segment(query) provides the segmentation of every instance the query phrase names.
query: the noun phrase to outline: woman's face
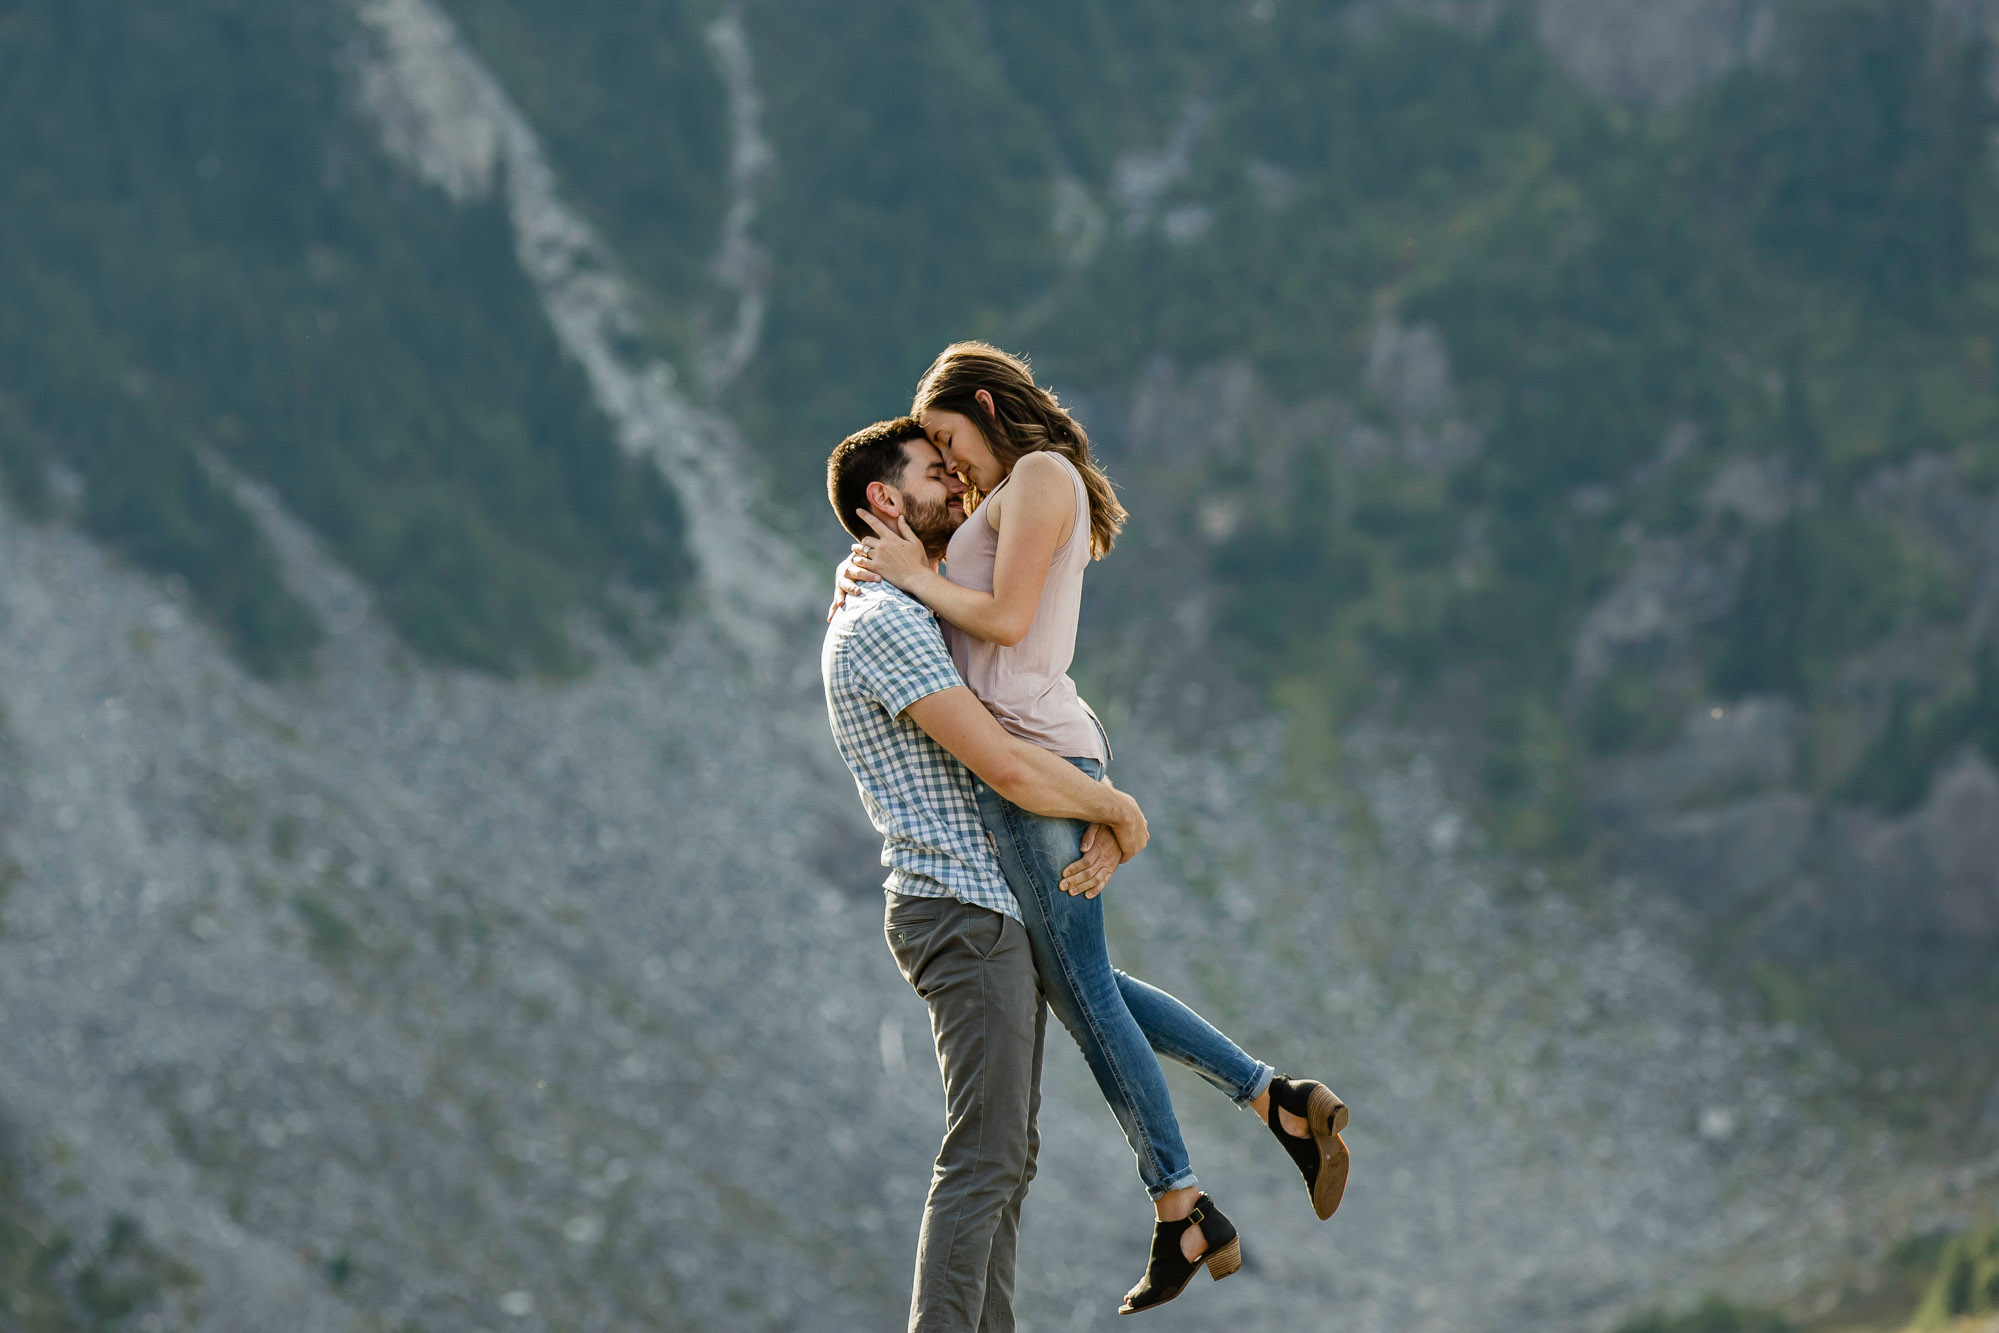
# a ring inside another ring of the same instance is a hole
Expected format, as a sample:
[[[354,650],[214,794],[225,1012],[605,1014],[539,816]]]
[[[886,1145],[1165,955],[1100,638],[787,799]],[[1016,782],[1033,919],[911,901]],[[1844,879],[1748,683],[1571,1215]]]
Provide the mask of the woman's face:
[[[1005,471],[993,454],[980,428],[967,416],[954,412],[933,409],[924,413],[920,420],[928,437],[943,455],[946,465],[963,480],[983,494],[989,494],[1005,477]]]

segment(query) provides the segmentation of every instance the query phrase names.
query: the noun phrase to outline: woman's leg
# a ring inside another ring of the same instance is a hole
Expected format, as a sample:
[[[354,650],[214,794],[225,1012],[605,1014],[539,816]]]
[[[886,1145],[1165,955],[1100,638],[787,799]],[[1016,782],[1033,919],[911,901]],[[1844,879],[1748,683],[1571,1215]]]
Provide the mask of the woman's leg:
[[[1157,1054],[1194,1071],[1230,1097],[1240,1107],[1254,1107],[1276,1074],[1275,1068],[1248,1055],[1219,1030],[1174,996],[1120,971],[1113,972],[1126,1007]]]
[[[1153,1200],[1184,1191],[1190,1202],[1195,1179],[1159,1063],[1125,1001],[1123,990],[1108,960],[1100,900],[1069,895],[1058,888],[1062,869],[1079,858],[1084,823],[1036,816],[1018,808],[981,783],[977,785],[981,816],[993,836],[1001,865],[1019,904],[1049,1007],[1075,1040],[1134,1151],[1142,1180]]]

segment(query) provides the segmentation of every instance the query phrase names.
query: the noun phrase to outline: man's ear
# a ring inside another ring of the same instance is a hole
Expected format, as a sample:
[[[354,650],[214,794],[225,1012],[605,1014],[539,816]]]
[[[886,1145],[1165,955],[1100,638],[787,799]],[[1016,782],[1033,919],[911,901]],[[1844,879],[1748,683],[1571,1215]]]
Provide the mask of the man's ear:
[[[870,482],[865,493],[870,505],[892,516],[900,516],[902,511],[900,494],[881,481]]]

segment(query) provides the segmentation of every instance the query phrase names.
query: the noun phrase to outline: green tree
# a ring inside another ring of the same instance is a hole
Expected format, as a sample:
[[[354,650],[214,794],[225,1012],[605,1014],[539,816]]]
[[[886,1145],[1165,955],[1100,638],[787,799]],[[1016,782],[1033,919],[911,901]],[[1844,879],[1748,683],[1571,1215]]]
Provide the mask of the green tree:
[[[1917,1312],[1917,1326],[1925,1328],[1941,1328],[1958,1319],[1999,1313],[1999,1225],[1959,1235],[1947,1244],[1935,1275]]]
[[[351,110],[341,54],[357,37],[344,9],[207,0],[166,9],[21,0],[0,24],[0,361],[0,460],[14,493],[30,495],[52,462],[81,478],[83,526],[142,567],[180,577],[250,667],[271,674],[303,667],[320,629],[283,582],[258,530],[207,460],[218,459],[268,485],[379,593],[382,610],[415,647],[444,659],[496,671],[560,668],[572,659],[563,623],[573,611],[603,608],[614,580],[644,590],[669,607],[687,566],[675,500],[652,470],[621,455],[577,368],[565,360],[514,255],[513,232],[499,203],[461,207],[389,163]]]
[[[1856,278],[1875,298],[1899,308],[1923,307],[1966,276],[1975,260],[1973,209],[1989,189],[1987,136],[1994,120],[1984,43],[1954,40],[1929,8],[1893,0],[1795,0],[1784,13],[1776,78],[1740,78],[1708,109],[1707,131],[1714,143],[1710,178],[1715,196],[1744,208],[1756,239],[1774,255],[1808,273]]]
[[[1643,1315],[1620,1326],[1618,1333],[1792,1333],[1796,1326],[1776,1313],[1736,1306],[1716,1298],[1710,1298],[1693,1310],[1677,1316],[1660,1313]]]

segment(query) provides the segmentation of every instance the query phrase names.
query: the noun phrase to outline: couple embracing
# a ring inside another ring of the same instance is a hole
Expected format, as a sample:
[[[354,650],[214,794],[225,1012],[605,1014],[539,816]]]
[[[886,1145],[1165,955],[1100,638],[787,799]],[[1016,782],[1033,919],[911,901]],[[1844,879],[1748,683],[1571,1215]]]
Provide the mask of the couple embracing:
[[[1074,1039],[1128,1139],[1157,1215],[1149,1264],[1119,1312],[1141,1312],[1175,1298],[1204,1265],[1217,1281],[1241,1267],[1238,1231],[1197,1182],[1161,1070],[1161,1057],[1188,1067],[1261,1119],[1297,1165],[1321,1220],[1337,1209],[1347,1181],[1346,1105],[1320,1082],[1289,1078],[1246,1053],[1182,1002],[1110,965],[1099,895],[1118,866],[1145,848],[1148,826],[1136,801],[1109,784],[1107,735],[1069,678],[1085,567],[1110,549],[1126,516],[1107,478],[1091,461],[1086,433],[1018,359],[980,342],[947,347],[921,379],[910,416],[876,424],[842,441],[828,462],[828,497],[856,543],[823,646],[822,667],[834,738],[884,844],[887,938],[901,973],[928,1004],[945,1095],[946,1129],[923,1214],[909,1330],[1010,1330],[1020,1207],[1035,1169],[1040,1072],[1048,1009]]]

